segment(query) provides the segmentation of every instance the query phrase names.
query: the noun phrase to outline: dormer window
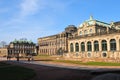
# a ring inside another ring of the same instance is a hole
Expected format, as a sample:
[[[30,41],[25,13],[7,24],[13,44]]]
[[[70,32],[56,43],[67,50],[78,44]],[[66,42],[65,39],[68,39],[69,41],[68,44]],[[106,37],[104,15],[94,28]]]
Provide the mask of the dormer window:
[[[92,29],[90,29],[89,33],[92,33]]]
[[[82,35],[82,31],[81,32],[80,30],[79,35]]]
[[[85,30],[84,33],[85,35],[88,34],[87,30]]]

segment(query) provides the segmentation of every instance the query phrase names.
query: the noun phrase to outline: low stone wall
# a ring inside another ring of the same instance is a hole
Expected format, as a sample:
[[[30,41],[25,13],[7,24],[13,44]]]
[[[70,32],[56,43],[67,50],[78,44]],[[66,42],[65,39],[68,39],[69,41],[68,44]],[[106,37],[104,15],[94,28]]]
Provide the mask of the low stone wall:
[[[64,54],[63,57],[65,60],[72,60],[84,62],[91,62],[89,61],[96,62],[115,62],[120,63],[120,58],[119,57],[113,58],[115,57],[84,57],[86,56],[82,57],[80,56],[76,56],[73,54]]]

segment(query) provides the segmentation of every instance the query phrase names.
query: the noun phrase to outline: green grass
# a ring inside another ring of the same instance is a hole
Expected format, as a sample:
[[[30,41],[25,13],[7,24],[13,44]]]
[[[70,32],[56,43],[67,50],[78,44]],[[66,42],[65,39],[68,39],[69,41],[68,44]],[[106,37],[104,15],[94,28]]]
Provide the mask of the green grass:
[[[108,62],[83,62],[79,61],[65,60],[56,60],[56,58],[53,58],[50,56],[43,55],[45,56],[41,55],[38,55],[40,56],[35,56],[34,58],[35,60],[46,61],[58,62],[65,63],[75,64],[82,65],[87,65],[100,66],[120,66],[120,63],[116,63]]]
[[[120,66],[120,63],[116,63],[106,62],[87,62],[85,63],[78,61],[65,60],[54,60],[54,62],[58,62],[67,63],[75,64],[84,65],[88,65],[101,66]]]
[[[34,71],[34,70],[22,67],[18,66],[11,65],[10,67],[10,64],[5,64],[4,67],[3,66],[2,68],[0,64],[0,78],[2,80],[28,80],[32,78],[36,75]],[[1,64],[1,61],[0,63]],[[9,65],[9,66],[8,67],[8,65]]]
[[[11,65],[10,64],[2,62],[0,62],[0,67],[7,66]]]

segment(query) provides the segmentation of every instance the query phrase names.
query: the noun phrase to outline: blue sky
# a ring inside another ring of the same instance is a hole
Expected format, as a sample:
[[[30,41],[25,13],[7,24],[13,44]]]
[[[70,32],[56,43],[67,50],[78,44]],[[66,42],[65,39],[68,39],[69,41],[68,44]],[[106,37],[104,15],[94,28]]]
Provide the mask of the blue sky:
[[[64,28],[71,24],[77,26],[86,20],[90,18],[89,17],[91,14],[94,18],[95,19],[109,23],[112,21],[120,21],[120,4],[119,6],[120,0],[0,0],[0,30],[1,34],[0,37],[0,41],[6,41],[8,44],[11,40],[12,41],[15,39],[26,38],[29,40],[31,40],[36,43],[38,38],[40,37],[47,36],[59,33],[65,30],[64,29]]]

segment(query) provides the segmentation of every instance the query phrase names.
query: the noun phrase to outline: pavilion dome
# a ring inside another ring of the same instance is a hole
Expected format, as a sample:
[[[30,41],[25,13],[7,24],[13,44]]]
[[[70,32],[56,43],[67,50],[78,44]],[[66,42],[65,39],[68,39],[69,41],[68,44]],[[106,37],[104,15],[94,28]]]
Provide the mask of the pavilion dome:
[[[97,20],[94,19],[93,16],[90,16],[90,18],[82,23],[77,27],[81,27],[79,28],[83,27],[86,23],[87,26],[95,25],[98,25],[108,27],[110,27],[110,24]]]

